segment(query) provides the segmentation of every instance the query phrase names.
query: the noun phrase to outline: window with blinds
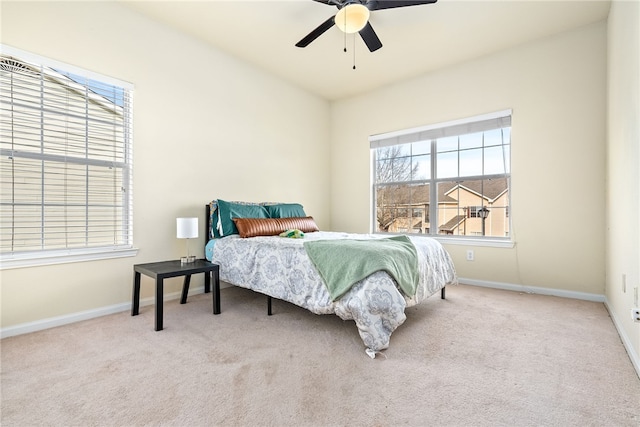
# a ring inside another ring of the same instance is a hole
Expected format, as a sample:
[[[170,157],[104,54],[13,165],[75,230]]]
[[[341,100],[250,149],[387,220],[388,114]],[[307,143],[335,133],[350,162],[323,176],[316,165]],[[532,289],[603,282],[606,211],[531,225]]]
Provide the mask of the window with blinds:
[[[385,233],[418,233],[436,236],[467,237],[498,240],[510,239],[510,183],[511,111],[508,110],[446,123],[399,131],[370,137],[373,176],[372,191],[372,209],[374,232]]]
[[[1,196],[0,211],[0,242],[3,261],[24,257],[38,258],[58,254],[76,254],[132,248],[132,89],[131,85],[31,55],[3,47],[0,62],[0,102],[1,106],[0,159]]]

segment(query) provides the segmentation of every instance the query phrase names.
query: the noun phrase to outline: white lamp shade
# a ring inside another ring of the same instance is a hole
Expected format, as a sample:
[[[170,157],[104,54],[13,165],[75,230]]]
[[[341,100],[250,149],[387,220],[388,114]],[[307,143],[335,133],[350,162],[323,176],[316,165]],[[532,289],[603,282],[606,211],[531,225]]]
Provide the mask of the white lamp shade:
[[[368,21],[370,14],[369,8],[361,4],[349,4],[340,9],[336,15],[334,20],[339,29],[348,34],[358,32],[364,28]]]
[[[176,218],[177,230],[177,238],[198,238],[198,217],[193,217],[191,218]]]

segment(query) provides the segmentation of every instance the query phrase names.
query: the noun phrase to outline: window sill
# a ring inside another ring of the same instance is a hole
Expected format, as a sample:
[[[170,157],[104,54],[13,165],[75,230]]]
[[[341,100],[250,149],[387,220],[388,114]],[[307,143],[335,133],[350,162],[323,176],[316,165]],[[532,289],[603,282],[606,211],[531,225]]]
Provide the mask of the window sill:
[[[0,270],[29,267],[50,265],[68,263],[89,261],[137,256],[138,248],[102,248],[98,249],[77,251],[50,251],[43,253],[38,253],[34,252],[16,255],[4,254],[0,255]]]
[[[512,248],[515,246],[515,242],[508,239],[504,239],[476,237],[447,237],[440,235],[433,236],[428,234],[410,233],[404,233],[405,235],[413,237],[429,237],[434,239],[443,244],[447,244],[465,246],[474,246],[508,248]],[[391,236],[398,235],[403,233],[387,233],[375,232],[372,234],[381,235],[387,235]]]
[[[437,240],[441,243],[450,245],[473,246],[489,247],[508,248],[512,248],[515,246],[515,242],[510,240],[504,239],[476,238],[459,238],[451,237],[433,236],[433,238]]]

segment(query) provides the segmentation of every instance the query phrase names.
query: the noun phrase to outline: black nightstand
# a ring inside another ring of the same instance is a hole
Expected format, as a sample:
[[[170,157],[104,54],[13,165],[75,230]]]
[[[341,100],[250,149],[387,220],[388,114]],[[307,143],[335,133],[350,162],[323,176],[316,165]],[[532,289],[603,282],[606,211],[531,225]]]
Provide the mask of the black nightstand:
[[[167,261],[134,265],[134,275],[131,316],[139,315],[140,285],[140,280],[141,274],[152,277],[156,280],[155,305],[155,330],[159,331],[163,329],[163,282],[165,278],[184,276],[184,281],[180,303],[185,305],[187,298],[191,276],[191,274],[205,273],[205,293],[210,293],[210,282],[211,272],[214,279],[213,283],[214,287],[213,298],[213,314],[220,314],[220,306],[219,266],[208,261],[201,259],[191,263],[183,264],[178,260]]]

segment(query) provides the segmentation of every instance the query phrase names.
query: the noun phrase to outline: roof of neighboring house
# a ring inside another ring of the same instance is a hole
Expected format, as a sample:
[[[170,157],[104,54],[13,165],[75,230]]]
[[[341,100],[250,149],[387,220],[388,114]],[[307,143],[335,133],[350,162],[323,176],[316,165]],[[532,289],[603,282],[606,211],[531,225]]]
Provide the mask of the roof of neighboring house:
[[[438,186],[438,202],[442,204],[450,203],[455,204],[459,201],[454,196],[458,188],[468,191],[483,197],[490,202],[494,201],[508,190],[507,185],[507,181],[504,177],[499,179],[479,180],[473,180],[452,182],[440,183]],[[402,203],[401,205],[408,206],[429,205],[429,197],[428,184],[422,184],[420,185],[414,185],[410,187],[410,203]]]
[[[463,188],[485,198],[490,201],[493,201],[499,197],[507,191],[507,183],[505,178],[499,178],[501,179],[478,180],[463,181],[456,183],[452,183],[448,186],[444,185],[440,185],[439,187],[448,187],[448,190],[445,190],[445,194],[448,195],[452,194],[457,188]]]
[[[96,92],[92,86],[79,83],[69,76],[61,73],[53,68],[49,67],[40,67],[20,59],[15,58],[12,56],[4,54],[0,56],[0,68],[7,71],[20,73],[33,76],[42,76],[47,79],[58,84],[68,90],[77,94],[82,98],[87,97],[92,102],[104,109],[117,114],[122,114],[122,107],[118,105],[112,100],[105,96]],[[85,89],[89,89],[87,93]]]
[[[413,206],[424,205],[429,205],[429,197],[428,184],[424,184],[420,185],[416,185],[411,187],[411,201],[413,201],[407,205]],[[443,185],[438,185],[438,201],[441,203],[455,203],[458,202],[447,194],[450,190],[452,186]]]
[[[456,228],[463,222],[465,221],[466,217],[463,215],[457,215],[450,220],[446,223],[439,227],[440,230],[449,231],[453,232],[452,231]]]

